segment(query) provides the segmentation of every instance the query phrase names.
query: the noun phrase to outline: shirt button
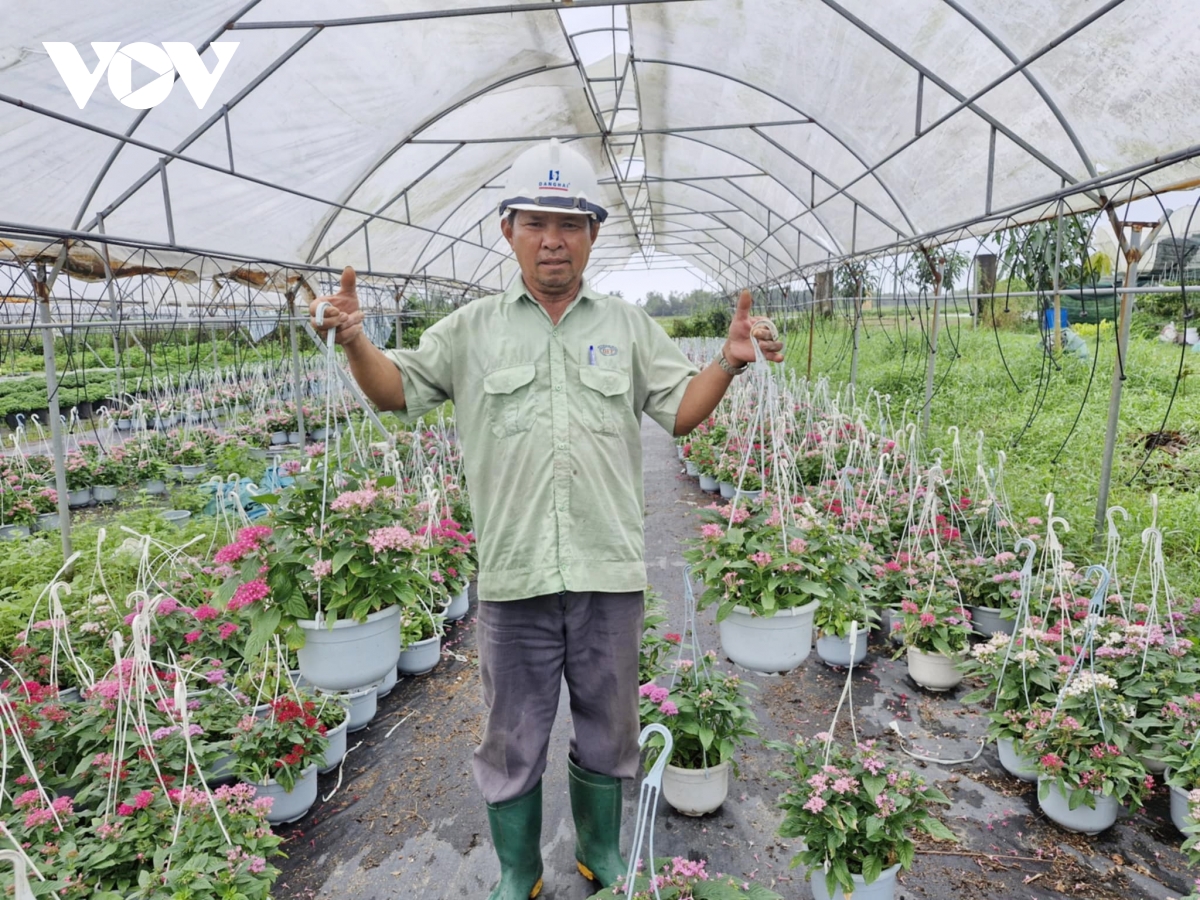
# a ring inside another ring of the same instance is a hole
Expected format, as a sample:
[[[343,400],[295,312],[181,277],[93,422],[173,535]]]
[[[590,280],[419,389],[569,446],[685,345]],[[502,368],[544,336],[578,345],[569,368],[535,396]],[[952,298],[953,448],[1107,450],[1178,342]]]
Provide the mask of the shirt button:
[[[556,449],[564,451],[567,450],[568,445],[564,442],[559,442]]]
[[[560,384],[555,384],[553,389],[557,392],[561,392],[563,390],[563,386]]]

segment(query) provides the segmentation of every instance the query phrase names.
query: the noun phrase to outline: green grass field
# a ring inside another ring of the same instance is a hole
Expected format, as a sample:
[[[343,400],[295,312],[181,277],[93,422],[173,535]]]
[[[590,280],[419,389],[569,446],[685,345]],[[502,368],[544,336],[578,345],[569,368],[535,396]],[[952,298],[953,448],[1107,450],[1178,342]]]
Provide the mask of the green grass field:
[[[951,449],[947,426],[960,426],[967,464],[974,465],[976,431],[985,431],[990,459],[998,449],[1007,453],[1006,490],[1018,516],[1044,515],[1046,493],[1056,493],[1056,514],[1066,518],[1072,529],[1063,540],[1078,562],[1103,562],[1103,546],[1096,552],[1091,543],[1111,380],[1117,351],[1111,329],[1103,331],[1098,352],[1094,334],[1087,340],[1092,359],[1062,358],[1056,367],[1047,365],[1037,334],[970,328],[969,319],[942,329],[931,412],[930,445]],[[1190,351],[1182,355],[1183,375],[1165,426],[1163,422],[1181,367],[1181,347],[1135,337],[1131,341],[1123,393],[1110,504],[1123,506],[1131,517],[1121,532],[1132,561],[1123,563],[1122,574],[1130,576],[1141,548],[1140,531],[1151,522],[1151,493],[1158,493],[1160,525],[1173,586],[1193,597],[1200,593],[1200,576],[1195,567],[1200,538],[1200,383],[1188,384],[1200,358]],[[892,410],[897,421],[907,402],[910,419],[919,415],[924,390],[926,343],[918,322],[882,329],[868,317],[860,344],[858,385],[892,395]],[[818,321],[813,343],[813,373],[841,386],[850,380],[850,329],[843,324]],[[788,364],[803,374],[807,365],[808,327],[792,321],[788,330]],[[1140,474],[1136,474],[1146,454],[1146,435],[1161,429],[1181,436],[1168,450],[1156,449]]]

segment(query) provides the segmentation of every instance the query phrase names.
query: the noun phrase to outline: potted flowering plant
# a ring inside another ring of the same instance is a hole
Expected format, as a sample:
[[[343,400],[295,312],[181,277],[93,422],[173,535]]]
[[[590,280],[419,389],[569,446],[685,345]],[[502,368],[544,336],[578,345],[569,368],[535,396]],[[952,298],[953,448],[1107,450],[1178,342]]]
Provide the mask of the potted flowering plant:
[[[1047,816],[1068,830],[1096,835],[1115,823],[1121,805],[1140,807],[1144,794],[1153,788],[1154,780],[1142,763],[1127,750],[1135,733],[1136,706],[1124,700],[1115,678],[1085,668],[1076,672],[1058,692],[1058,709],[1030,730],[1023,744],[1037,761],[1039,806]]]
[[[276,505],[271,540],[249,546],[232,545],[228,555],[241,563],[241,571],[221,587],[231,607],[248,608],[252,622],[247,652],[258,652],[278,629],[292,649],[297,649],[301,671],[308,683],[327,691],[355,690],[381,680],[396,664],[400,651],[400,608],[419,608],[435,594],[421,557],[425,549],[422,539],[396,522],[404,497],[391,477],[375,479],[359,468],[338,474],[326,490],[324,465],[315,472],[299,473],[283,499],[259,496],[258,501]],[[332,497],[322,523],[322,502],[325,495]],[[265,579],[259,573],[264,563],[268,568]]]
[[[987,703],[993,707],[987,714],[989,720],[988,737],[997,742],[1000,763],[1008,772],[1023,781],[1037,781],[1037,770],[1033,760],[1020,756],[1015,743],[1025,739],[1032,712],[1052,705],[1057,688],[1055,680],[1058,661],[1056,655],[1036,640],[1031,629],[1015,638],[998,631],[986,642],[975,645],[960,667],[966,678],[981,682],[981,686],[961,699],[963,703]]]
[[[235,756],[234,771],[239,777],[255,786],[258,796],[272,797],[273,804],[267,820],[274,824],[296,821],[308,812],[317,798],[317,767],[323,763],[328,744],[325,727],[316,716],[316,702],[307,699],[302,704],[290,696],[281,696],[273,702],[269,714],[264,717],[246,716],[239,723],[231,744]]]
[[[404,602],[401,612],[401,650],[397,663],[398,672],[407,675],[425,675],[435,667],[441,656],[442,617],[418,598],[417,602]]]
[[[894,896],[897,872],[911,868],[917,850],[912,836],[919,831],[939,840],[956,841],[954,834],[930,812],[937,805],[951,804],[943,792],[881,754],[872,741],[861,743],[852,752],[831,741],[828,735],[817,735],[816,740],[798,738],[794,744],[774,743],[767,745],[788,755],[788,767],[774,774],[785,781],[786,788],[777,805],[786,812],[778,833],[783,837],[803,839],[802,850],[791,860],[791,866],[803,865],[808,869],[812,891],[817,900],[847,897],[865,897],[864,886],[879,885],[869,896],[886,899]]]
[[[91,502],[92,470],[92,462],[83,453],[69,453],[64,463],[67,487],[69,492],[69,505],[73,508],[84,506]]]
[[[810,651],[813,615],[822,599],[830,595],[831,588],[826,582],[826,558],[821,552],[810,552],[809,537],[815,541],[822,532],[810,522],[807,530],[795,525],[785,533],[776,510],[721,507],[714,506],[702,511],[701,537],[683,554],[707,587],[698,599],[699,610],[715,604],[722,646],[727,656],[737,664],[762,672],[787,671],[802,663]]]
[[[968,648],[971,631],[970,614],[962,606],[954,590],[942,582],[935,582],[931,585],[920,587],[911,595],[919,599],[907,599],[901,602],[902,621],[892,624],[902,632],[910,676],[921,686],[934,691],[950,690],[961,682],[963,675],[956,667]]]
[[[1172,821],[1181,832],[1193,827],[1196,821],[1189,809],[1189,796],[1200,788],[1200,721],[1200,692],[1177,700],[1171,700],[1164,705],[1163,715],[1171,723],[1164,740],[1164,749],[1158,757],[1166,766],[1166,781],[1171,792],[1170,807]]]
[[[622,876],[615,884],[592,896],[590,900],[675,900],[783,900],[782,896],[758,884],[719,873],[708,873],[705,860],[694,861],[680,857],[669,859],[661,858],[656,860],[653,887],[649,875],[637,874],[632,892],[627,891],[626,876]]]
[[[678,660],[669,687],[657,685],[652,681],[640,686],[640,717],[643,725],[659,722],[669,730],[674,741],[672,757],[663,774],[662,794],[677,811],[690,816],[704,815],[717,809],[727,796],[730,769],[737,775],[734,753],[747,739],[757,736],[747,691],[750,686],[735,676],[715,671],[715,654],[711,651],[698,665],[691,659]],[[651,749],[645,765],[650,768],[665,743],[660,735],[653,735],[646,745]]]
[[[963,603],[969,607],[976,632],[987,637],[998,630],[1012,635],[1014,627],[1015,599],[1019,597],[1020,568],[1016,554],[1005,551],[989,557],[977,555],[960,560],[956,570]]]

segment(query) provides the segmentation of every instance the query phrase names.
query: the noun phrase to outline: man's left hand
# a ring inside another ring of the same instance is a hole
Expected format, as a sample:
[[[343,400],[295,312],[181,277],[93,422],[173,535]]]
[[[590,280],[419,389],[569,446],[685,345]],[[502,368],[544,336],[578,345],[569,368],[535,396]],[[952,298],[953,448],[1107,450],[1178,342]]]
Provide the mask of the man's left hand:
[[[733,365],[755,362],[757,358],[751,336],[757,341],[762,354],[769,362],[784,362],[783,344],[779,339],[774,325],[765,317],[751,317],[750,312],[753,301],[750,290],[743,290],[740,294],[723,351],[726,360]]]

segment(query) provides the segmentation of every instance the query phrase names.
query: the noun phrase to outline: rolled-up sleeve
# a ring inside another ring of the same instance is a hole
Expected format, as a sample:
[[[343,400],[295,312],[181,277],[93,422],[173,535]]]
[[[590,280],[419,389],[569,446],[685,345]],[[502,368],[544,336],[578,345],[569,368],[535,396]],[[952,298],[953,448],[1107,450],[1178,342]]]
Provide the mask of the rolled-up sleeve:
[[[689,361],[674,341],[666,333],[660,325],[648,316],[644,315],[645,344],[649,349],[646,371],[647,375],[647,394],[643,410],[670,434],[674,435],[676,416],[686,390],[692,378],[699,373],[699,369]]]
[[[423,332],[417,350],[388,350],[384,353],[397,367],[401,373],[406,404],[404,409],[394,412],[402,421],[412,424],[429,411],[454,398],[452,344],[450,332],[452,325],[449,315]]]

